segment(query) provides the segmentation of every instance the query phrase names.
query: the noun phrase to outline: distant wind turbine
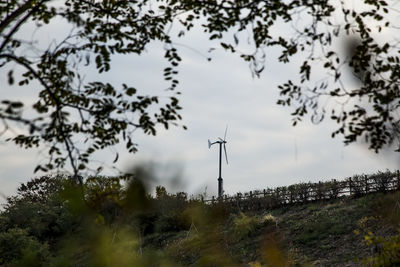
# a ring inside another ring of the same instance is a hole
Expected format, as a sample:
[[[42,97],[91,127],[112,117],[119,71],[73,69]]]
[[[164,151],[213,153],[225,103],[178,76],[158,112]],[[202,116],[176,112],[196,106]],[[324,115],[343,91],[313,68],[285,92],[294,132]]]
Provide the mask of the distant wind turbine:
[[[220,140],[213,142],[212,143],[209,139],[208,142],[209,150],[213,144],[219,144],[219,168],[218,187],[218,197],[219,199],[222,198],[223,194],[223,180],[221,175],[222,165],[222,148],[223,146],[226,162],[228,165],[228,159],[226,150],[226,146],[227,140],[226,142],[226,137],[228,126],[226,126],[224,137],[223,139],[219,137],[218,139]]]

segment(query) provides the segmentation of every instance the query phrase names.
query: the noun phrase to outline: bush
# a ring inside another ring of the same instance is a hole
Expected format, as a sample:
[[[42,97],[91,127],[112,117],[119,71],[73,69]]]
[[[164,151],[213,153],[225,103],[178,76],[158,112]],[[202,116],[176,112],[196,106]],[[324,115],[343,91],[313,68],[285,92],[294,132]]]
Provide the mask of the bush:
[[[14,265],[37,266],[44,266],[49,259],[49,253],[47,244],[42,244],[37,241],[34,237],[28,235],[28,232],[25,230],[17,228],[13,228],[5,232],[0,232],[0,265],[7,264]]]
[[[391,185],[392,180],[394,180],[394,176],[388,171],[386,172],[379,172],[371,176],[371,177],[374,181],[376,184],[376,190],[380,192],[385,192],[389,190]]]
[[[275,217],[271,214],[267,214],[263,216],[262,221],[265,225],[273,224],[277,225],[277,221]]]
[[[260,220],[257,217],[253,216],[248,216],[243,213],[241,213],[233,219],[232,232],[233,230],[234,237],[236,240],[240,240],[251,235],[253,233],[254,233],[257,228],[260,224]]]
[[[155,227],[156,227],[156,232],[162,233],[167,232],[176,232],[189,229],[191,224],[190,219],[185,216],[184,214],[180,213],[170,213],[172,214],[168,214],[162,215],[157,219]]]
[[[391,237],[382,237],[374,235],[371,231],[364,237],[367,245],[374,247],[374,255],[361,260],[365,265],[372,266],[379,266],[383,267],[396,266],[400,266],[400,232],[398,235]]]

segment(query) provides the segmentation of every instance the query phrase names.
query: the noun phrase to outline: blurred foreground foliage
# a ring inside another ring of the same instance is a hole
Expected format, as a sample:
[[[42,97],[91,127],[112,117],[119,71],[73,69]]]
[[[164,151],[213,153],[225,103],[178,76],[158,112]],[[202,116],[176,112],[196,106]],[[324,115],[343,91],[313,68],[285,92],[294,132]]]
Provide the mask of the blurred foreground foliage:
[[[239,265],[238,259],[229,250],[230,244],[249,236],[254,235],[267,220],[257,220],[242,214],[232,215],[229,207],[223,203],[207,205],[199,200],[191,199],[184,192],[169,194],[163,186],[157,186],[155,196],[149,195],[145,183],[133,176],[109,177],[88,177],[82,186],[73,179],[60,175],[35,178],[19,187],[16,195],[8,198],[0,214],[0,266],[166,266],[187,265],[210,266],[232,266]]]
[[[359,260],[366,266],[400,266],[400,193],[385,195],[373,204],[374,215],[362,218],[358,223],[359,228],[354,232],[358,235],[363,235],[365,244],[366,244],[372,249],[372,255]],[[380,231],[378,234],[378,225],[389,225],[398,230],[397,234],[391,235],[386,231]]]
[[[399,208],[400,195],[396,193],[379,193],[352,200],[339,200],[301,204],[278,208],[267,212],[240,212],[223,202],[216,202],[209,206],[200,200],[189,198],[185,192],[170,194],[161,186],[157,186],[154,195],[150,194],[146,184],[138,176],[104,177],[88,177],[83,185],[63,175],[54,175],[35,178],[19,187],[16,195],[8,198],[0,214],[0,266],[230,266],[289,266],[320,265],[339,266],[345,262],[354,262],[357,252],[361,258],[359,262],[367,265],[382,266],[396,266],[400,258],[400,235],[394,231],[399,225],[400,212]],[[342,254],[348,256],[340,262],[327,261],[322,254],[343,258]],[[380,227],[388,224],[392,227]]]

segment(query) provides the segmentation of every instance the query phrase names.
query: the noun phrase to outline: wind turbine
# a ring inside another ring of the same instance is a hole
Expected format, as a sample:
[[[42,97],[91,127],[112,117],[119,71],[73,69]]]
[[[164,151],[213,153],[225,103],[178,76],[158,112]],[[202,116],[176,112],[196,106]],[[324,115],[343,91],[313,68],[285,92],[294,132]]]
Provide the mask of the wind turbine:
[[[222,163],[222,147],[223,147],[225,155],[226,162],[228,165],[228,159],[226,150],[226,146],[227,140],[226,142],[226,137],[228,126],[226,126],[224,137],[224,139],[220,138],[221,137],[217,138],[220,140],[213,142],[212,143],[209,139],[208,142],[209,150],[213,144],[219,144],[219,168],[218,187],[218,197],[219,199],[222,198],[223,194],[223,180],[221,175]]]

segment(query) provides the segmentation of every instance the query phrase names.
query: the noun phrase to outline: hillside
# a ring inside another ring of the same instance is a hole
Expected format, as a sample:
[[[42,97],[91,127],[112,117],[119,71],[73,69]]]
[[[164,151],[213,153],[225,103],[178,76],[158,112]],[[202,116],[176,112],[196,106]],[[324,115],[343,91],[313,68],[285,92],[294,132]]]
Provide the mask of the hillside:
[[[175,259],[184,266],[196,266],[205,254],[220,256],[227,253],[231,261],[247,267],[250,263],[271,266],[357,266],[363,265],[356,259],[362,259],[374,254],[376,246],[367,246],[364,236],[369,230],[378,236],[388,237],[396,235],[400,214],[396,206],[400,199],[400,193],[377,193],[358,198],[346,198],[330,201],[321,201],[284,207],[271,210],[235,214],[231,214],[225,225],[215,228],[205,236],[192,228],[189,234],[185,230],[164,238],[162,247],[171,252]],[[146,247],[151,247],[157,238],[156,234],[145,238]],[[213,246],[217,251],[209,252]]]
[[[395,177],[385,186],[375,187],[376,192],[366,194],[371,186],[365,178],[357,180],[360,187],[356,187],[351,178],[351,195],[332,194],[332,190],[325,186],[325,191],[306,189],[324,185],[302,184],[289,186],[290,198],[286,199],[281,188],[271,195],[265,194],[261,197],[254,197],[253,193],[246,199],[206,202],[194,199],[188,199],[185,193],[170,194],[162,187],[157,187],[155,197],[148,194],[140,180],[126,177],[90,177],[82,187],[64,176],[43,176],[21,185],[16,196],[10,197],[0,214],[0,266],[358,266],[368,263],[380,263],[376,266],[395,266],[400,263],[400,236],[397,231],[400,220],[400,191],[386,191],[398,185],[399,175],[388,174],[371,176],[381,180],[387,177]],[[342,182],[344,189],[350,184]]]

